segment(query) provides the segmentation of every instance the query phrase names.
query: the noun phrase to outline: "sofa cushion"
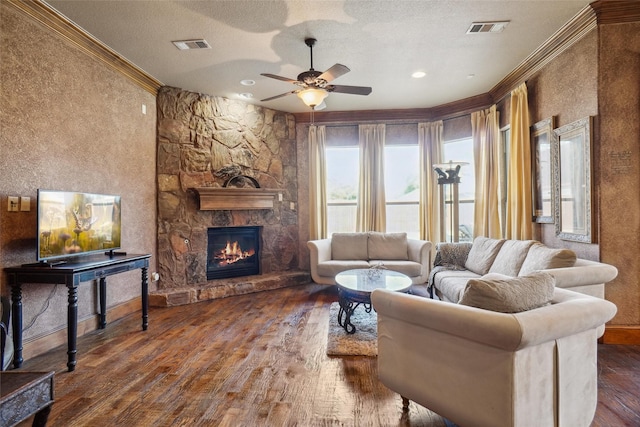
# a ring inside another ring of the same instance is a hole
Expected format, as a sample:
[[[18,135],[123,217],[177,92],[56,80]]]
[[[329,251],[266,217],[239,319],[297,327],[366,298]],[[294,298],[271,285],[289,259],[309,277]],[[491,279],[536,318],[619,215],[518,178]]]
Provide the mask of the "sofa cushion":
[[[549,304],[553,297],[555,285],[555,278],[546,272],[538,272],[527,276],[513,277],[506,276],[495,273],[491,273],[478,279],[470,279],[459,302],[460,304],[503,313],[515,313],[529,310]]]
[[[380,264],[385,268],[389,270],[395,271],[406,275],[410,277],[416,277],[421,275],[422,264],[417,262],[409,261],[387,260],[369,260],[369,267],[374,267]]]
[[[408,260],[408,250],[407,237],[406,233],[390,233],[370,232],[368,238],[368,259],[395,260]]]
[[[469,280],[475,278],[480,278],[481,276],[468,270],[454,270],[450,271],[442,271],[437,273],[434,278],[434,283],[439,297],[443,300],[458,303]]]
[[[536,242],[533,240],[506,240],[501,247],[494,261],[489,270],[489,273],[497,273],[515,277],[517,276],[522,266],[530,248]]]
[[[562,249],[550,248],[541,243],[537,243],[531,246],[518,275],[520,276],[527,275],[531,273],[546,269],[550,269],[567,267],[571,267],[575,264],[576,258],[576,254],[572,250],[566,249]]]
[[[365,269],[370,267],[368,262],[364,260],[332,260],[319,263],[318,262],[317,271],[320,276],[329,277],[334,277],[339,273],[348,270],[352,269],[365,268]]]
[[[494,239],[480,236],[475,238],[466,260],[465,267],[469,270],[477,274],[482,275],[487,274],[505,240],[499,239]]]
[[[368,233],[334,233],[331,238],[331,246],[332,260],[368,260],[368,251],[367,247],[368,237]]]

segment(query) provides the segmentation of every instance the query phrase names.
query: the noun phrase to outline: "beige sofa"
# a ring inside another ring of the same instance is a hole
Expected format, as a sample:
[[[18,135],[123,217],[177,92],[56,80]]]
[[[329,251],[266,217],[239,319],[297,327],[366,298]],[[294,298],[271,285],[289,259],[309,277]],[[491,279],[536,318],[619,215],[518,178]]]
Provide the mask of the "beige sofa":
[[[408,398],[432,410],[458,425],[466,427],[510,426],[525,427],[532,426],[588,427],[593,419],[597,403],[597,332],[616,312],[615,305],[605,300],[555,287],[551,304],[519,313],[502,313],[405,294],[381,290],[372,291],[372,303],[378,315],[378,376],[385,385],[403,396],[403,404],[408,405]]]
[[[330,239],[313,240],[306,243],[310,252],[310,268],[313,281],[320,284],[335,284],[335,277],[338,273],[351,269],[366,268],[381,265],[388,269],[405,274],[411,278],[413,284],[425,284],[429,276],[431,260],[430,256],[431,242],[407,238],[406,233],[392,233],[364,232],[362,233],[334,233]]]
[[[477,237],[473,243],[438,243],[429,283],[436,296],[444,301],[459,302],[469,279],[478,278],[490,273],[497,273],[513,277],[525,275],[544,270],[556,278],[556,286],[604,299],[604,284],[614,279],[617,275],[617,269],[611,265],[577,258],[574,252],[567,249],[550,248],[537,241],[505,240]]]

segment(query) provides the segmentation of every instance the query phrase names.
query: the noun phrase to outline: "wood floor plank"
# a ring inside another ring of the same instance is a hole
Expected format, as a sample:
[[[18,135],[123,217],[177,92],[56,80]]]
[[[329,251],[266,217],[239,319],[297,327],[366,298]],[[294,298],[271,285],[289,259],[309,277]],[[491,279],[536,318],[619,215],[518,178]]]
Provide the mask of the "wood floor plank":
[[[326,355],[326,340],[329,322],[329,306],[338,299],[332,287],[312,284],[176,307],[150,309],[149,330],[141,332],[139,315],[132,315],[78,339],[78,363],[75,372],[66,372],[66,346],[61,347],[24,362],[22,370],[41,371],[55,370],[55,401],[49,419],[48,426],[234,426],[395,426],[446,427],[443,418],[412,402],[409,413],[403,414],[400,396],[383,386],[377,379],[377,359],[368,357],[330,357]],[[637,368],[640,364],[640,347],[601,345],[599,349],[599,402],[593,427],[640,425],[640,380]],[[30,426],[30,419],[19,426]]]

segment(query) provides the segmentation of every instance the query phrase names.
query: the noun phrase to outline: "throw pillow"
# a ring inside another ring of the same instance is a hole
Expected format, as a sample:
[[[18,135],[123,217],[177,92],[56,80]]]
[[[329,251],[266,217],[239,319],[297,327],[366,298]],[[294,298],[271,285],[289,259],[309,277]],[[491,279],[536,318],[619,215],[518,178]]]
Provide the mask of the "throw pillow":
[[[368,238],[367,233],[333,233],[331,240],[331,251],[333,260],[368,260],[367,242]]]
[[[368,258],[375,260],[408,260],[408,250],[407,237],[406,233],[391,233],[369,232],[368,245]]]
[[[492,311],[507,313],[517,313],[537,308],[549,304],[553,297],[555,285],[555,278],[547,273],[539,272],[527,276],[515,277],[515,278],[494,273],[482,277],[478,279],[471,279],[467,284],[459,303],[465,305]]]
[[[576,258],[576,254],[572,250],[566,249],[560,249],[550,248],[541,243],[538,243],[531,246],[518,275],[521,276],[542,270],[567,267],[571,267],[575,264]]]
[[[485,237],[476,237],[473,242],[465,263],[465,267],[469,270],[477,274],[482,275],[487,274],[505,240],[494,239]]]

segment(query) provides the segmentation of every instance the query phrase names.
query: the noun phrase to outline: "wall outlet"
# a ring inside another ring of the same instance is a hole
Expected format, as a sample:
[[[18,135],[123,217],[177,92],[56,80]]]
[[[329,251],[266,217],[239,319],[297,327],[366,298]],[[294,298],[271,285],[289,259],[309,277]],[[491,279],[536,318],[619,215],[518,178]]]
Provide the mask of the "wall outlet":
[[[30,197],[21,197],[20,200],[20,211],[26,212],[30,211]]]
[[[8,199],[8,208],[7,208],[9,212],[18,212],[19,210],[19,197],[15,196],[9,196]]]

